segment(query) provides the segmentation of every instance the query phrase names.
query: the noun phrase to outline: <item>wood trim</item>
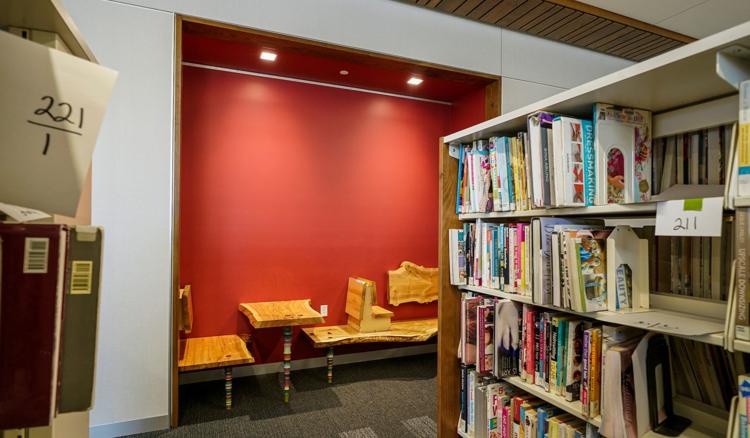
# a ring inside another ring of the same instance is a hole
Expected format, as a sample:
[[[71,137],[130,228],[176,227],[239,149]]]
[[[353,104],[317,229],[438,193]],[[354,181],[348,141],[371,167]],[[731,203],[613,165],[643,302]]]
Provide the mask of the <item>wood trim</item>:
[[[439,282],[438,317],[438,370],[437,374],[438,424],[438,437],[455,437],[457,433],[457,425],[459,416],[460,372],[457,354],[460,335],[459,319],[460,305],[460,295],[456,287],[450,284],[449,228],[460,228],[461,224],[455,212],[455,197],[457,185],[458,161],[449,156],[448,148],[441,137],[438,144],[439,150],[439,163],[440,167],[439,188],[440,209],[439,214],[439,234],[438,238],[440,275]]]
[[[501,114],[500,108],[501,104],[501,95],[502,91],[501,84],[501,79],[500,79],[486,86],[485,91],[485,120],[488,120],[497,117]]]
[[[289,35],[276,33],[224,23],[202,18],[189,16],[179,15],[183,23],[193,23],[216,27],[222,29],[247,33],[271,38],[275,38],[308,45],[360,55],[376,59],[407,63],[417,66],[428,68],[436,69],[495,80],[500,78],[500,76],[487,73],[472,71],[450,66],[411,59],[409,58],[379,53],[312,40],[297,37]]]
[[[607,19],[611,21],[659,35],[671,39],[684,43],[689,43],[697,40],[689,36],[665,29],[633,18],[628,17],[600,8],[574,0],[544,0],[553,3]]]
[[[180,284],[179,272],[180,238],[180,149],[182,70],[182,19],[181,15],[175,15],[175,32],[174,73],[175,77],[174,102],[174,129],[173,136],[174,140],[173,159],[173,182],[172,251],[172,285],[171,289],[172,317],[171,375],[170,425],[173,429],[179,425],[179,341],[178,314],[180,307],[178,296]]]

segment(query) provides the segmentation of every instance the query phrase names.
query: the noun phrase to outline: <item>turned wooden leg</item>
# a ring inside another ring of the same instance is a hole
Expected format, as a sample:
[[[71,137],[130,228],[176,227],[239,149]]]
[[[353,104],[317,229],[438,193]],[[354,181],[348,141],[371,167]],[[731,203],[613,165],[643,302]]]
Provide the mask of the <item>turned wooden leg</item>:
[[[327,379],[328,383],[332,383],[333,377],[333,362],[334,348],[332,347],[328,347],[327,356]]]
[[[291,354],[292,332],[292,326],[288,326],[283,328],[284,344],[284,351],[283,349],[284,357],[283,367],[284,373],[284,402],[289,403],[290,378],[291,364]]]
[[[227,410],[232,410],[232,368],[227,366],[224,370],[225,380],[225,406]]]

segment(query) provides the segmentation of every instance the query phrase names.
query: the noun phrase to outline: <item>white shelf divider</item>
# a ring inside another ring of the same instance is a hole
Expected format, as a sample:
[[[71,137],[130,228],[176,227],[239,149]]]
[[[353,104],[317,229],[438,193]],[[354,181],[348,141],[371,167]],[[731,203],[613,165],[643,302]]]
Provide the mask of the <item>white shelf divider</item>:
[[[581,401],[568,402],[564,397],[546,391],[537,385],[528,383],[524,381],[518,376],[513,376],[502,379],[514,386],[539,398],[583,420],[588,422],[597,427],[601,426],[601,417],[587,417],[583,415]]]
[[[724,346],[724,323],[723,319],[701,316],[694,314],[654,308],[636,312],[621,312],[601,311],[584,313],[549,305],[534,303],[530,297],[513,293],[509,293],[489,288],[473,286],[459,286],[459,289],[496,297],[503,298],[552,310],[575,315],[607,323],[628,326],[693,340],[714,345]],[[699,321],[704,324],[716,329],[706,334],[694,335],[686,334],[678,329],[672,330],[644,325],[640,316],[647,316],[652,320],[677,321],[678,327],[689,326]]]

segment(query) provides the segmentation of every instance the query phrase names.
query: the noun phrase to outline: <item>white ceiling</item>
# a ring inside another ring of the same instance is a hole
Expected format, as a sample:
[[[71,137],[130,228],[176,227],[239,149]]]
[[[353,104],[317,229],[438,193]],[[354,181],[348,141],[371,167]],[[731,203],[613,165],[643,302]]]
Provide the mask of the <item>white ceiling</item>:
[[[701,38],[726,29],[750,20],[750,0],[578,0],[584,3],[668,29],[680,33],[697,38]]]

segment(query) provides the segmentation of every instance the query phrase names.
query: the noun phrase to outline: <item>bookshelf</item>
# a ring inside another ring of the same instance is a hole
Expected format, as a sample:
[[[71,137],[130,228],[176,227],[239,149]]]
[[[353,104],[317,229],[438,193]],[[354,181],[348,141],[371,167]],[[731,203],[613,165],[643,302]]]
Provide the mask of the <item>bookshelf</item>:
[[[461,222],[478,219],[497,220],[546,216],[585,216],[641,218],[655,218],[656,202],[649,203],[486,213],[456,214],[455,209],[458,166],[454,151],[459,144],[501,135],[513,135],[526,129],[526,118],[530,114],[541,110],[578,117],[590,117],[592,106],[598,102],[650,110],[653,115],[653,137],[656,138],[736,122],[738,106],[737,90],[721,61],[735,53],[735,46],[750,46],[750,21],[664,54],[441,138],[440,167],[439,266],[441,270],[439,308],[438,373],[438,403],[439,437],[456,436],[459,413],[459,362],[456,355],[460,334],[460,290],[467,290],[530,304],[531,298],[492,289],[467,286],[458,287],[450,284],[448,247],[449,229],[461,227]],[[667,318],[689,327],[696,326],[698,322],[711,328],[703,334],[675,333],[658,329],[652,330],[742,352],[750,352],[750,342],[736,340],[729,333],[734,330],[731,318],[732,305],[685,297],[651,294],[650,316]],[[724,436],[727,428],[728,413],[709,406],[696,406],[694,401],[675,397],[675,408],[678,414],[693,418],[693,425],[682,433],[682,437]],[[650,329],[638,323],[636,313],[596,312],[582,314],[555,307],[533,304],[604,322]],[[573,414],[582,415],[579,408],[517,378],[508,378],[508,382]],[[750,200],[737,199],[737,206],[750,205]],[[703,196],[695,190],[683,197]],[[594,424],[598,419],[587,419]],[[648,437],[659,436],[649,432]]]

